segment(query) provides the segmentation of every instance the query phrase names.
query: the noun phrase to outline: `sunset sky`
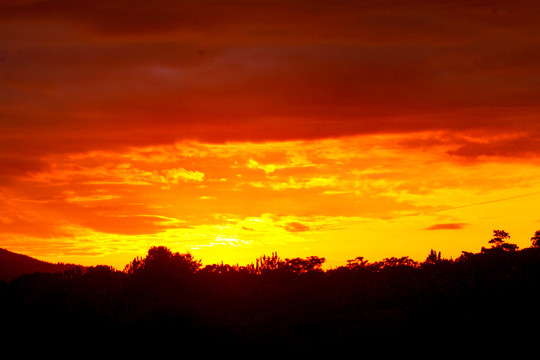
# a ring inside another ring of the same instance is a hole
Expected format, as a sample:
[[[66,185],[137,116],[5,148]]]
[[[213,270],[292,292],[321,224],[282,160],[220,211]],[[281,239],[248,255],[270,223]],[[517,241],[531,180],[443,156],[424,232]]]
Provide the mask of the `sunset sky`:
[[[245,264],[276,251],[281,258],[317,256],[326,258],[326,267],[340,266],[360,255],[370,261],[406,256],[422,262],[433,248],[447,258],[456,258],[464,251],[477,252],[488,243],[494,229],[505,229],[520,248],[530,247],[530,239],[540,224],[540,2],[453,0],[298,1],[50,0],[3,0],[0,4],[0,247],[48,261],[88,265],[107,264],[122,270],[136,256],[145,256],[150,246],[163,245],[176,252],[190,252],[204,263]]]

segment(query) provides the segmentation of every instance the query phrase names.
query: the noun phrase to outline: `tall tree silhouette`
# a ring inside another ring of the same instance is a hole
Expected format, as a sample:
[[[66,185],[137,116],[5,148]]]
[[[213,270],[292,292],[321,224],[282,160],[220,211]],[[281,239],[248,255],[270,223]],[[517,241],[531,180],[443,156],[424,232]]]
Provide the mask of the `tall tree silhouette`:
[[[246,267],[248,271],[254,274],[262,274],[266,272],[277,270],[283,266],[284,262],[277,254],[275,251],[271,256],[264,255],[256,259],[256,262],[248,265]]]
[[[434,250],[432,248],[429,254],[423,264],[424,265],[434,265],[442,261],[441,252],[438,252],[438,253]]]
[[[511,244],[506,242],[506,239],[510,239],[510,234],[503,230],[493,230],[493,238],[488,242],[492,244],[492,249],[496,249],[506,251],[514,251],[518,249],[518,246],[515,244]]]

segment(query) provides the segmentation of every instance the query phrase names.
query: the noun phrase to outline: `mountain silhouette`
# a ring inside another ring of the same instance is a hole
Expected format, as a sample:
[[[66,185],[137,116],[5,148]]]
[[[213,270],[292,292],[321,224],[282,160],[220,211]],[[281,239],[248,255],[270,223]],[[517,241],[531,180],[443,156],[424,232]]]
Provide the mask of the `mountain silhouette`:
[[[67,264],[59,263],[55,264],[39,260],[26,255],[15,253],[2,248],[0,248],[0,281],[8,282],[22,275],[38,272],[47,273],[53,273],[70,269],[76,267],[82,267],[82,266],[71,264]]]

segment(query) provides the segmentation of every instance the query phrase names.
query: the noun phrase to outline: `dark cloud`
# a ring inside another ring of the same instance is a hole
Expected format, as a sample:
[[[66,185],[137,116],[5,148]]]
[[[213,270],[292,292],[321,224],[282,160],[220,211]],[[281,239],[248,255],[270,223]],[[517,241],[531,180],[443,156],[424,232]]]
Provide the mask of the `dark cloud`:
[[[536,157],[540,152],[540,140],[538,137],[540,134],[535,128],[530,134],[501,139],[491,139],[472,141],[464,141],[455,149],[448,152],[450,155],[474,159],[485,157],[520,158],[525,158]]]
[[[17,179],[23,178],[33,174],[48,170],[49,168],[49,164],[41,160],[35,158],[11,157],[5,155],[0,157],[0,186],[8,184]]]
[[[372,133],[393,133],[432,130],[455,131],[484,130],[496,133],[526,131],[535,126],[540,89],[537,21],[538,6],[535,2],[407,1],[341,2],[303,1],[238,2],[152,1],[70,1],[66,0],[10,1],[0,4],[0,44],[0,135],[4,152],[32,154],[163,143],[184,139],[211,141],[305,139]]]
[[[260,2],[246,1],[225,2],[220,0],[200,1],[189,0],[180,2],[173,0],[138,1],[120,0],[81,0],[77,1],[63,0],[7,0],[2,3],[2,19],[62,21],[85,26],[106,33],[124,33],[145,34],[151,32],[159,33],[176,30],[208,32],[215,31],[223,34],[223,30],[253,30],[245,35],[259,38],[276,37],[281,38],[285,35],[306,36],[311,30],[314,39],[323,34],[341,39],[362,35],[369,39],[383,34],[391,41],[404,35],[396,34],[396,30],[408,30],[404,34],[414,33],[425,38],[436,36],[454,40],[457,34],[466,39],[466,31],[459,31],[476,25],[480,27],[530,26],[535,17],[531,10],[538,10],[537,2],[530,0],[509,2],[505,1],[461,1],[441,0],[433,1],[419,0],[397,1],[393,0],[361,1],[312,1],[304,0],[294,1],[276,0]]]

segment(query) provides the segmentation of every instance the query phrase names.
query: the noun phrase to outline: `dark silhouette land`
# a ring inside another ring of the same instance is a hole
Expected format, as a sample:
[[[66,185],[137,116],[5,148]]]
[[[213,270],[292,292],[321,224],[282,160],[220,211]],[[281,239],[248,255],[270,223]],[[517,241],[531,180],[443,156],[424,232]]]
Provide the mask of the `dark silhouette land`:
[[[55,264],[35,259],[28,256],[11,252],[0,248],[0,282],[9,282],[15,278],[25,274],[36,273],[34,272],[50,273],[59,272],[71,269],[75,267],[83,267],[79,265],[59,263]]]
[[[174,253],[162,246],[151,247],[145,258],[135,258],[122,272],[109,266],[73,267],[62,271],[25,274],[0,283],[0,307],[3,327],[24,337],[30,334],[54,335],[63,341],[89,341],[95,337],[118,340],[119,334],[130,339],[170,341],[188,346],[199,342],[216,346],[247,346],[308,349],[337,348],[366,348],[373,344],[373,340],[416,342],[478,340],[485,336],[506,343],[534,337],[540,314],[540,262],[539,231],[533,236],[531,246],[522,250],[506,241],[511,237],[505,232],[496,230],[488,248],[483,248],[477,253],[463,252],[458,259],[445,259],[433,249],[421,263],[407,257],[391,258],[372,263],[361,257],[350,260],[343,266],[328,270],[321,269],[325,259],[317,257],[282,259],[275,253],[261,257],[248,266],[217,264],[204,266],[190,254]]]

